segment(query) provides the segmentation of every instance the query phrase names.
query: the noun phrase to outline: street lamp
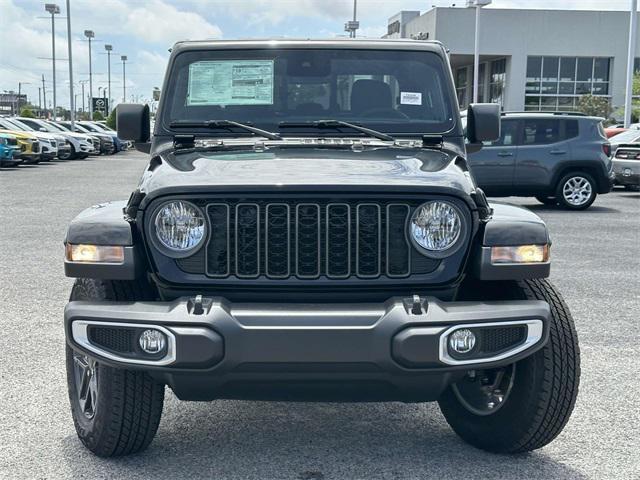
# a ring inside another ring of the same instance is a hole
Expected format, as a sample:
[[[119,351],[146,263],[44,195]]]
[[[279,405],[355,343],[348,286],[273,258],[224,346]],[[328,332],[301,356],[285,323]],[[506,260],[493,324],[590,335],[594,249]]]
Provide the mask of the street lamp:
[[[78,82],[81,84],[82,98],[82,113],[84,114],[86,110],[85,109],[85,94],[84,87],[88,80],[82,80]]]
[[[475,32],[474,53],[473,98],[473,103],[477,103],[478,101],[479,68],[479,42],[480,20],[480,11],[482,7],[490,4],[493,0],[467,0],[467,7],[475,7]]]
[[[128,59],[127,55],[122,55],[121,58],[122,63],[123,81],[123,103],[126,103],[126,75],[125,64]]]
[[[111,44],[105,44],[105,49],[107,53],[108,59],[108,101],[107,103],[105,112],[108,117],[109,113],[109,105],[108,105],[111,101],[111,79],[110,74],[111,76],[110,67],[110,58],[111,52],[113,48]]]
[[[90,30],[85,30],[84,33],[85,37],[88,39],[89,45],[89,90],[90,100],[89,104],[90,116],[90,120],[93,120],[93,108],[92,101],[93,97],[92,92],[92,72],[91,49],[91,41],[95,36],[94,31]]]
[[[55,15],[60,13],[60,7],[56,4],[48,3],[44,5],[46,11],[51,14],[52,45],[52,62],[53,84],[53,119],[56,119],[56,109],[57,104],[56,101],[56,74],[55,41]]]

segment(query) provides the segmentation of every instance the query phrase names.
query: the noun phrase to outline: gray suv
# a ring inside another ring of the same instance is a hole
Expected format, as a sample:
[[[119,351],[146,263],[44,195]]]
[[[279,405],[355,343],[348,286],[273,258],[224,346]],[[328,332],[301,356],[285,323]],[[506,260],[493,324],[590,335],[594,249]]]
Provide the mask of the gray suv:
[[[601,118],[574,113],[556,112],[528,112],[524,113],[502,113],[501,137],[496,141],[484,143],[482,149],[470,155],[469,160],[471,171],[478,185],[490,196],[535,196],[541,203],[552,205],[559,204],[567,209],[580,210],[588,208],[594,201],[597,195],[609,192],[612,185],[612,163],[610,158],[611,148],[603,129]]]

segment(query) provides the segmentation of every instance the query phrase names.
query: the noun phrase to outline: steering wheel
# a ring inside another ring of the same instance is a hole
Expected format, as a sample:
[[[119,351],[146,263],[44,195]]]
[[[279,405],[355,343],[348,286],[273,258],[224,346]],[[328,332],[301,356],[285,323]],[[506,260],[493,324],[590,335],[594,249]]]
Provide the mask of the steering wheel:
[[[393,118],[409,119],[410,117],[404,113],[398,110],[391,108],[374,108],[363,111],[360,114],[361,117],[369,118],[379,116],[389,116]]]

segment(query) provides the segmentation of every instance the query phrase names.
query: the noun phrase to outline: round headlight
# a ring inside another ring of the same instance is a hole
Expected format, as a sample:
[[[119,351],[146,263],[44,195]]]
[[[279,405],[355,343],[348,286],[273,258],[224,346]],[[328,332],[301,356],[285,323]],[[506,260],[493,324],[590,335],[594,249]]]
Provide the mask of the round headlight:
[[[462,227],[462,218],[457,208],[450,203],[441,201],[430,201],[419,206],[413,214],[410,224],[410,233],[412,238],[417,245],[431,254],[441,254],[455,245],[461,235]]]
[[[190,251],[194,249],[201,244],[205,236],[205,219],[200,209],[188,202],[180,201],[173,201],[163,205],[156,213],[155,222],[156,235],[162,246],[176,253],[182,253]]]

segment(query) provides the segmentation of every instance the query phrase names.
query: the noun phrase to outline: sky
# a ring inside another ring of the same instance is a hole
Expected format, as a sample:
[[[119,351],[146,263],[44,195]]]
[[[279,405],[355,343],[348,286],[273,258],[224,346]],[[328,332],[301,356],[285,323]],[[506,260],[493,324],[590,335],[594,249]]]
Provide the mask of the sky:
[[[343,25],[352,16],[353,0],[71,0],[73,72],[76,94],[81,92],[80,82],[84,82],[86,96],[89,89],[89,48],[83,32],[88,29],[95,31],[92,52],[93,94],[98,97],[99,89],[107,87],[107,57],[104,44],[114,45],[111,60],[111,96],[115,104],[123,99],[123,88],[121,55],[127,55],[126,80],[127,101],[150,99],[153,88],[161,86],[170,48],[176,41],[188,39],[218,39],[282,37],[311,38],[344,36]],[[48,104],[52,96],[52,51],[50,15],[44,9],[45,1],[29,0],[0,0],[0,91],[17,91],[19,82],[33,104],[38,104],[38,92],[44,73]],[[463,6],[466,0],[358,0],[359,36],[377,38],[385,34],[388,18],[401,10],[418,10],[423,13],[433,6]],[[627,10],[630,0],[494,0],[490,8],[531,8]],[[61,14],[57,16],[55,25],[57,84],[57,104],[69,108],[69,83],[65,0],[48,0],[61,6]],[[81,95],[76,100],[81,106]]]

